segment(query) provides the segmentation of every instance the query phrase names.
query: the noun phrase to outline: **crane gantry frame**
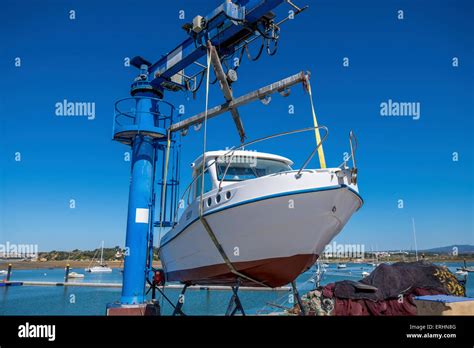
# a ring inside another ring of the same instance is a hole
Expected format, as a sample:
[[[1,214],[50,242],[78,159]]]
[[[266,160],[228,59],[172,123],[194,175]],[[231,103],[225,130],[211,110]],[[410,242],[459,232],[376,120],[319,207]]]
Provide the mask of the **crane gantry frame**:
[[[160,227],[172,227],[176,217],[173,213],[179,184],[179,149],[178,132],[186,132],[189,127],[229,111],[232,116],[242,143],[245,138],[245,131],[237,108],[252,101],[266,98],[270,94],[279,92],[286,97],[289,88],[298,83],[306,83],[310,75],[302,72],[237,98],[233,96],[232,83],[237,80],[235,68],[224,69],[227,60],[239,54],[239,64],[245,50],[252,60],[257,60],[265,48],[269,55],[275,55],[282,24],[305,10],[308,6],[298,7],[289,0],[227,0],[206,16],[197,16],[183,27],[189,37],[153,64],[142,57],[134,57],[130,64],[139,69],[139,73],[131,85],[131,98],[126,98],[133,103],[132,110],[123,111],[117,101],[113,135],[113,139],[132,147],[131,172],[122,294],[119,303],[108,305],[107,311],[108,315],[128,313],[144,314],[146,306],[146,284],[153,276],[152,261],[156,199],[155,184],[160,185],[164,200],[159,201]],[[224,103],[198,114],[176,122],[173,115],[174,107],[163,100],[165,92],[190,91],[195,94],[207,72],[207,65],[198,62],[200,58],[209,55],[216,78],[224,95]],[[272,11],[283,3],[290,4],[289,15],[278,22]],[[248,52],[248,46],[260,38],[262,43],[257,57],[252,59]],[[172,176],[166,180],[170,147],[171,148]],[[197,68],[197,72],[186,74],[185,69]],[[170,112],[166,114],[161,110],[169,106]]]

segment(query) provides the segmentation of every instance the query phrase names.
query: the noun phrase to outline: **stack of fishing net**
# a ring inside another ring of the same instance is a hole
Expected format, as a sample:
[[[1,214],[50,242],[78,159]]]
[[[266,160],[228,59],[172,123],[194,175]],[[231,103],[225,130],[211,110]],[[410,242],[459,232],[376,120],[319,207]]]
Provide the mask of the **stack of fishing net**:
[[[414,300],[414,296],[445,294],[443,295],[465,296],[464,284],[455,277],[447,268],[423,261],[407,263],[403,262],[391,264],[381,264],[367,277],[357,282],[346,280],[329,284],[308,293],[302,297],[303,306],[306,314],[319,316],[330,315],[416,315],[416,306]],[[300,309],[296,304],[288,313],[293,314],[300,314]]]

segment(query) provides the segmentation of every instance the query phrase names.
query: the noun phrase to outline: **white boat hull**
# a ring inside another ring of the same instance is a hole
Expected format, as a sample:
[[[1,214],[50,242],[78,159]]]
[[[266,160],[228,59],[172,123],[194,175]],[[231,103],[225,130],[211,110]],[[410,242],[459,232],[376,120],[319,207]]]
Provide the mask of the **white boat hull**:
[[[249,286],[281,286],[292,281],[315,262],[326,246],[342,229],[354,212],[363,204],[357,193],[357,187],[348,183],[329,170],[323,171],[308,171],[299,179],[291,172],[256,179],[226,186],[219,194],[224,198],[227,191],[231,192],[231,199],[221,198],[221,204],[216,203],[217,189],[204,195],[205,208],[204,215],[206,220],[226,254],[237,271],[261,283],[244,280],[240,283]],[[179,224],[161,240],[160,256],[168,281],[178,281],[191,284],[235,284],[237,277],[226,264],[198,216],[198,203],[196,202],[184,212]],[[212,206],[207,206],[208,198],[212,199]]]
[[[112,269],[108,267],[102,267],[98,266],[100,267],[94,267],[85,269],[86,272],[95,273],[108,273],[112,272]]]

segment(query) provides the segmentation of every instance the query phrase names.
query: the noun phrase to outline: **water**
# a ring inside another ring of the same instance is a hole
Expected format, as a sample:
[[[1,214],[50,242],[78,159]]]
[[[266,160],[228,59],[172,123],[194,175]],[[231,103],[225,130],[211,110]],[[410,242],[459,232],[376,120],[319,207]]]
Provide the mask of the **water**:
[[[65,270],[61,268],[54,268],[56,269],[22,270],[13,270],[11,280],[16,281],[40,281],[63,282],[64,280]],[[84,269],[77,269],[71,268],[69,272],[77,272],[85,275],[85,278],[81,279],[77,278],[73,278],[69,279],[69,282],[83,282],[106,283],[116,283],[120,284],[122,281],[122,274],[119,269],[113,269],[111,273],[93,273],[85,272]]]
[[[19,286],[17,287],[0,287],[0,315],[105,315],[105,305],[116,301],[120,298],[121,288],[103,288],[46,286]],[[183,311],[189,315],[219,315],[224,313],[232,293],[227,291],[187,290]],[[278,311],[278,308],[267,305],[268,302],[290,307],[288,300],[292,298],[291,293],[286,291],[240,291],[239,295],[247,313],[251,314]],[[346,279],[355,280],[361,279],[363,270],[369,272],[374,268],[364,264],[347,264],[347,269],[337,269],[335,264],[331,264],[320,283],[325,284]],[[64,280],[64,269],[44,269],[42,270],[14,270],[11,280],[18,281],[26,280],[59,282]],[[122,275],[118,269],[114,269],[112,273],[94,274],[86,273],[83,280],[76,279],[69,281],[84,282],[109,283],[121,283]],[[302,274],[297,281],[299,292],[303,294],[314,287],[314,283],[308,281],[314,275],[314,271]],[[467,284],[467,296],[474,297],[474,282],[472,281],[473,273],[469,273]],[[166,294],[175,304],[181,290],[175,289],[167,289]],[[164,314],[172,314],[172,307],[163,300],[162,309]],[[454,273],[457,267],[461,267],[463,263],[448,263],[448,268]],[[81,270],[72,270],[78,272],[85,273]]]

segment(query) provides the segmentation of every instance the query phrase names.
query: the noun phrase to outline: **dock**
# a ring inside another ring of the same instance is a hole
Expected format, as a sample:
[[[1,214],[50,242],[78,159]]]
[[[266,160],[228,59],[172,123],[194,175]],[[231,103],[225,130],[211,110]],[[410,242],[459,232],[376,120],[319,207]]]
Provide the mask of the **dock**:
[[[114,288],[121,288],[123,283],[102,283],[80,282],[63,282],[41,281],[27,281],[9,281],[1,282],[0,286],[54,286],[77,287],[91,287]],[[209,290],[220,291],[230,291],[232,290],[230,286],[206,286],[195,285],[187,287],[190,290],[204,290],[211,291]],[[260,287],[240,287],[239,290],[246,291],[289,291],[292,289],[289,287],[268,288]],[[174,289],[181,290],[184,286],[180,284],[169,284],[164,286],[165,289]]]

